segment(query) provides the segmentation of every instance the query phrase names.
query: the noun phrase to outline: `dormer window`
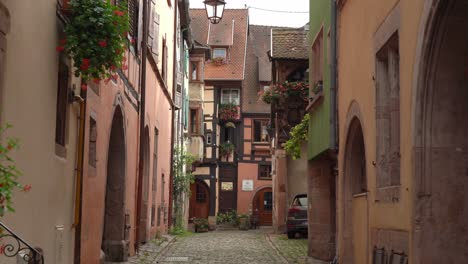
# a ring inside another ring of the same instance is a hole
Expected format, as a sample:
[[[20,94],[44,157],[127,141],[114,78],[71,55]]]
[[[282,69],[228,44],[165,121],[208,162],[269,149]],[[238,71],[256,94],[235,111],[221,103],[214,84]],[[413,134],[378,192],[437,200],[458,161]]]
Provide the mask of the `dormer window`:
[[[227,56],[227,52],[226,48],[214,48],[213,51],[213,56],[211,57],[216,58],[223,58],[223,60],[226,60]]]

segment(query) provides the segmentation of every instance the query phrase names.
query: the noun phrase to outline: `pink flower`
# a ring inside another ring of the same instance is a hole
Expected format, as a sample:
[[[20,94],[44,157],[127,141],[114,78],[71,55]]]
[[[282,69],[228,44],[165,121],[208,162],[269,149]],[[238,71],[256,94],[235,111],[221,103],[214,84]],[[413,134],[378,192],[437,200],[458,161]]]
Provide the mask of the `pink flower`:
[[[62,46],[57,46],[56,49],[57,52],[61,52],[65,50],[66,49]]]
[[[84,91],[88,90],[87,89],[87,84],[85,83],[81,85],[81,89]]]
[[[28,184],[24,186],[23,189],[24,192],[29,192],[32,188],[33,187],[29,184]]]
[[[101,80],[98,78],[94,78],[93,81],[95,84],[99,84]]]

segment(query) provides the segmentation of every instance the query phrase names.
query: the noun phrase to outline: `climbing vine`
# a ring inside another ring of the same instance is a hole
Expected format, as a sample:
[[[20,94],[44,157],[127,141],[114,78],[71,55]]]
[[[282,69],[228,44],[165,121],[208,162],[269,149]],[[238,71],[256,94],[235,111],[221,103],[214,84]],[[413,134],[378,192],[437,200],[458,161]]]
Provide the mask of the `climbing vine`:
[[[309,114],[306,114],[300,123],[292,128],[290,132],[290,137],[286,142],[284,147],[285,149],[287,154],[291,156],[294,160],[301,158],[301,143],[305,141],[307,141],[308,131],[309,122],[310,118]]]
[[[181,148],[179,147],[174,149],[174,159],[173,163],[174,173],[174,182],[173,186],[174,204],[174,231],[175,233],[184,231],[184,213],[183,211],[184,195],[190,196],[190,184],[194,182],[194,177],[190,171],[192,163],[195,161],[195,157]]]

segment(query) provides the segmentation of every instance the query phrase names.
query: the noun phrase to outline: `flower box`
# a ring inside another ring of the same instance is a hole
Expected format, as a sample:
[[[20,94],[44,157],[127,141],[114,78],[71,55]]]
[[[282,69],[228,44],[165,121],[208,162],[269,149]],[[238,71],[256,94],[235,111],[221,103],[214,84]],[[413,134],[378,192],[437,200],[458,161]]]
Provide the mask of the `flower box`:
[[[219,109],[219,118],[221,122],[238,121],[240,120],[240,107],[237,105],[230,103],[232,104],[220,104]]]

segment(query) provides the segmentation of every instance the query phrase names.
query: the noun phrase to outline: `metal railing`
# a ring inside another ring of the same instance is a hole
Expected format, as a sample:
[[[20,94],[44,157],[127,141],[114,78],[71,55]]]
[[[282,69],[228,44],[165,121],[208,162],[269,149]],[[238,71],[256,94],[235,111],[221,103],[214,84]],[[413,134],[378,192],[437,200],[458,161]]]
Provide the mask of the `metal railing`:
[[[15,257],[19,260],[25,261],[22,263],[35,264],[44,264],[44,258],[42,254],[39,249],[35,248],[13,232],[10,228],[7,227],[4,223],[0,222],[0,230],[1,228],[0,237],[0,257],[8,257],[12,258]]]

